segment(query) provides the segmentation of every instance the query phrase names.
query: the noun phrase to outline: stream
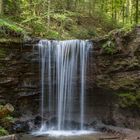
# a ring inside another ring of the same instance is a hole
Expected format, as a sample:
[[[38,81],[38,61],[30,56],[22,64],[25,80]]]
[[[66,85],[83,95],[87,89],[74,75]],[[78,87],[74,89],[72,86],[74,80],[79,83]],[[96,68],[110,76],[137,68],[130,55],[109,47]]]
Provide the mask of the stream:
[[[94,134],[85,135],[75,136],[67,136],[69,137],[65,136],[54,137],[46,136],[40,136],[36,137],[31,135],[26,134],[28,135],[22,135],[20,138],[20,140],[124,140],[120,137],[112,135],[114,134],[100,133],[96,133]]]

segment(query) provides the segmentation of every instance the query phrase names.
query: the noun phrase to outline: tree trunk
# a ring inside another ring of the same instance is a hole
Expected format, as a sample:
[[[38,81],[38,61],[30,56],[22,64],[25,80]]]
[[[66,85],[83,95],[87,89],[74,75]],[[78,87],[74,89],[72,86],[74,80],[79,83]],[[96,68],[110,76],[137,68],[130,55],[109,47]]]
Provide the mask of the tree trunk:
[[[69,0],[67,0],[66,4],[66,8],[67,10],[71,10],[71,6],[73,3],[73,1]]]
[[[50,10],[51,2],[52,1],[48,0],[48,29],[49,31],[50,23]]]
[[[3,0],[0,0],[0,15],[3,15]]]
[[[136,15],[135,13],[136,19],[135,18],[136,25],[138,23],[139,13],[139,2],[138,1],[140,0],[136,0]]]
[[[111,1],[112,8],[110,9],[112,9],[111,14],[112,12],[112,20],[114,20],[114,0]]]
[[[125,18],[125,8],[123,3],[123,12],[122,16],[123,20],[123,24],[124,26]]]

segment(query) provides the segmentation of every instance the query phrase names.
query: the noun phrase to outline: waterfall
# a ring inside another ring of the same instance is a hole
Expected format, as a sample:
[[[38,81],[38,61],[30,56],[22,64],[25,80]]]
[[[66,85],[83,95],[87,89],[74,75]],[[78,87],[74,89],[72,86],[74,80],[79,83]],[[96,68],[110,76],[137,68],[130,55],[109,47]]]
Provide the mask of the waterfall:
[[[88,62],[89,50],[91,46],[92,45],[90,41],[86,40],[87,41],[81,40],[68,40],[64,41],[46,40],[41,40],[38,45],[39,47],[40,70],[41,84],[41,110],[42,118],[45,118],[46,114],[49,119],[49,116],[55,116],[56,119],[55,124],[51,122],[51,118],[49,122],[48,120],[47,126],[45,119],[42,119],[42,126],[41,131],[52,130],[67,130],[65,129],[71,130],[73,129],[71,125],[65,122],[67,121],[71,121],[75,120],[74,115],[75,104],[75,100],[74,97],[77,96],[78,98],[78,102],[76,106],[79,110],[79,117],[80,123],[79,130],[84,130],[84,123],[85,117],[84,119],[85,109],[86,75],[87,66]]]

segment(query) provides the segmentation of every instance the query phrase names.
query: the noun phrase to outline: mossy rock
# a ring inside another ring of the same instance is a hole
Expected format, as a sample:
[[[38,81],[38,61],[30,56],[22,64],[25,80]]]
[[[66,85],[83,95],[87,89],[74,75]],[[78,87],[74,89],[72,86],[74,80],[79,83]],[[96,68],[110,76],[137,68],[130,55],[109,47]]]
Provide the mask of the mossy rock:
[[[0,48],[0,59],[6,57],[6,51],[4,49]]]
[[[118,94],[119,98],[119,105],[120,107],[126,109],[124,108],[136,110],[140,110],[140,92],[139,91],[135,93],[131,92],[123,92]]]

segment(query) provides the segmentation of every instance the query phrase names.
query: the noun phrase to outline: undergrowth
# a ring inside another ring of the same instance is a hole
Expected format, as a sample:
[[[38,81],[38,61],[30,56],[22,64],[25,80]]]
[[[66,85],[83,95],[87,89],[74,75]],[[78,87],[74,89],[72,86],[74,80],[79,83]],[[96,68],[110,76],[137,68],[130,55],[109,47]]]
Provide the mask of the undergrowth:
[[[0,126],[0,136],[3,136],[8,135],[8,131]]]
[[[116,28],[120,28],[119,24],[116,23],[111,21],[110,19],[98,12],[93,16],[87,15],[86,13],[84,14],[74,12],[66,11],[62,11],[64,12],[58,11],[60,12],[50,12],[50,23],[48,27],[48,14],[47,12],[41,15],[32,15],[29,13],[23,13],[21,18],[19,21],[16,19],[11,18],[12,20],[8,19],[8,20],[4,18],[0,19],[0,26],[2,30],[0,30],[0,32],[3,36],[7,36],[7,30],[11,31],[8,35],[12,32],[17,34],[17,36],[22,34],[22,36],[30,31],[30,35],[35,36],[51,39],[76,39],[74,38],[81,39],[91,39],[95,37],[102,36],[106,34],[110,31]],[[18,23],[13,22],[13,20],[18,22]],[[25,29],[21,28],[24,27]]]

